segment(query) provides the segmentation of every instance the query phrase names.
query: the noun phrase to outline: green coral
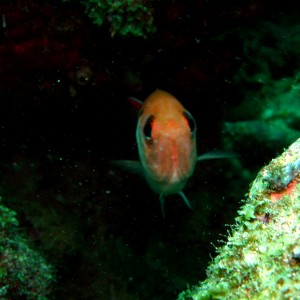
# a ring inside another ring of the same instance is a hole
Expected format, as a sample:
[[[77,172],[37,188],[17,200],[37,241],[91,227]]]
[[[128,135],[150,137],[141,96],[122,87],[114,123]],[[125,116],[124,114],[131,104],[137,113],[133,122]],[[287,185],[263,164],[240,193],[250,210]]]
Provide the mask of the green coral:
[[[274,172],[274,163],[279,168],[284,168],[288,165],[299,160],[300,139],[278,158],[262,169],[253,183],[247,199],[238,214],[235,224],[226,244],[218,249],[218,255],[207,269],[208,278],[192,289],[181,293],[178,300],[191,299],[197,300],[204,299],[300,299],[300,279],[298,275],[300,271],[300,192],[299,175],[288,188],[278,192],[269,192],[265,182],[266,174]]]
[[[109,24],[112,36],[119,34],[123,36],[137,36],[146,37],[150,33],[154,32],[155,28],[153,22],[152,10],[146,0],[125,0],[121,1],[111,0],[82,0],[81,3],[85,5],[88,16],[92,19],[94,23],[100,26],[104,24]]]
[[[37,251],[31,249],[28,245],[28,241],[22,236],[18,227],[18,222],[16,218],[16,213],[4,206],[0,202],[0,299],[21,299],[21,297],[26,297],[23,299],[35,299],[42,300],[46,299],[51,290],[51,285],[54,280],[53,273],[53,269]]]

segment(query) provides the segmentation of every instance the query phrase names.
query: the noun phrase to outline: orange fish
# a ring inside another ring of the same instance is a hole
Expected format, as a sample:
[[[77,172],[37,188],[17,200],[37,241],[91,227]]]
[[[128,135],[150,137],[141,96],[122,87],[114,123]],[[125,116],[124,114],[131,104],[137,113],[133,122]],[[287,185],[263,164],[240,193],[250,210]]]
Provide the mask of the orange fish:
[[[162,211],[164,216],[164,196],[171,194],[180,194],[188,207],[192,207],[182,191],[188,180],[193,174],[197,160],[196,139],[196,124],[192,116],[174,96],[164,91],[156,90],[144,102],[139,115],[136,133],[136,137],[140,161],[147,181],[151,188],[160,195]]]
[[[164,207],[164,197],[171,194],[179,194],[189,208],[192,208],[186,196],[182,191],[188,180],[193,174],[197,160],[209,159],[213,158],[224,157],[222,153],[207,154],[197,157],[196,142],[196,124],[193,117],[174,96],[167,92],[160,90],[156,90],[142,102],[134,98],[129,99],[136,106],[141,106],[136,131],[136,137],[140,162],[124,161],[114,161],[114,163],[136,172],[142,172],[151,188],[160,195],[160,200],[163,217],[165,216]]]

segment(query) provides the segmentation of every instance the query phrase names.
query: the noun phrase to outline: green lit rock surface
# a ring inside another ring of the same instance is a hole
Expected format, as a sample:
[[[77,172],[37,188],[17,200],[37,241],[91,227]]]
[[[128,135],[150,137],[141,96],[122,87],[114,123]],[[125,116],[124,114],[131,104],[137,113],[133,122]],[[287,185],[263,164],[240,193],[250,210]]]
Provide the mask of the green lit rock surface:
[[[274,299],[300,299],[300,192],[299,176],[300,156],[300,138],[280,156],[272,161],[258,173],[257,177],[252,184],[250,191],[240,210],[226,244],[218,249],[218,255],[207,269],[208,278],[197,286],[180,294],[179,299]]]
[[[31,248],[26,238],[22,236],[18,227],[18,222],[16,218],[16,213],[4,206],[0,202],[0,299],[32,299],[45,300],[50,292],[52,284],[54,280],[52,268],[39,253]]]

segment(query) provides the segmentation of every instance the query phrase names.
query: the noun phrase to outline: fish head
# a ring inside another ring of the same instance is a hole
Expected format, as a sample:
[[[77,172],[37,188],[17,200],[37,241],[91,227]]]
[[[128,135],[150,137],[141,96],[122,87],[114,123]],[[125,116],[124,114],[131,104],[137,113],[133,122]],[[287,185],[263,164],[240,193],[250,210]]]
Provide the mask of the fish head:
[[[158,193],[167,195],[168,194],[179,193],[184,187],[187,181],[193,174],[197,159],[196,140],[196,125],[193,117],[182,105],[175,97],[168,93],[160,90],[157,90],[148,97],[145,101],[139,115],[136,136],[140,160],[144,171],[145,176],[151,188]]]

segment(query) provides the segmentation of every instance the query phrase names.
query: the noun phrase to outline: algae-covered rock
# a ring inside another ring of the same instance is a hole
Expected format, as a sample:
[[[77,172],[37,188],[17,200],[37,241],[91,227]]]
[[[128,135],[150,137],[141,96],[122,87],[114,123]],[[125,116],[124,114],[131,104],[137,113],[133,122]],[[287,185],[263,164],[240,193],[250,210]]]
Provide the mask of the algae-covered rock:
[[[280,156],[273,160],[259,172],[251,187],[246,199],[238,213],[235,224],[226,244],[218,249],[218,255],[207,269],[208,278],[197,286],[180,294],[179,300],[190,299],[300,299],[300,186],[299,182],[300,178],[299,170],[300,166],[300,138]]]

